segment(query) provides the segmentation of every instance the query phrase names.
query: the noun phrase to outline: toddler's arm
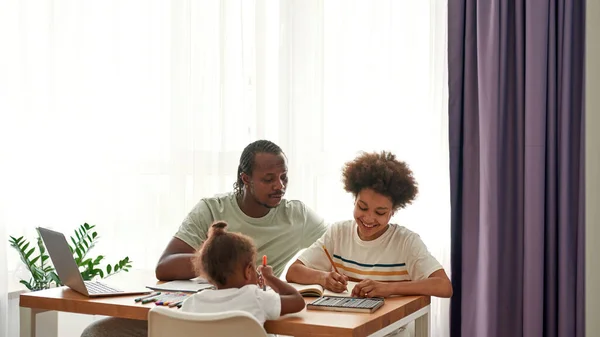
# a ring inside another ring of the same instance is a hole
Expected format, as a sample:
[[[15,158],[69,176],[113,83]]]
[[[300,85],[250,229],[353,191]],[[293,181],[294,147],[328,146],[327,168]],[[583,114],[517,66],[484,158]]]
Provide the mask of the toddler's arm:
[[[292,286],[273,275],[272,268],[269,266],[259,266],[259,270],[262,274],[267,285],[280,295],[281,301],[281,315],[298,312],[304,309],[305,305],[305,301],[299,292]]]

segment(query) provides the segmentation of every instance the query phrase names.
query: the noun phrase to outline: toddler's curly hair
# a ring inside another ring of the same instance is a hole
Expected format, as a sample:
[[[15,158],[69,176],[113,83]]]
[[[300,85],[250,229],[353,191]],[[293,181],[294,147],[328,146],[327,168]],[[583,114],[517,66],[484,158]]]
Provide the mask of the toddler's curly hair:
[[[256,246],[251,238],[240,233],[231,233],[226,231],[227,223],[223,221],[217,221],[210,226],[207,240],[204,242],[195,259],[195,264],[196,268],[205,273],[209,281],[216,285],[223,286],[227,285],[229,278],[239,270],[251,263],[255,262],[257,253]]]

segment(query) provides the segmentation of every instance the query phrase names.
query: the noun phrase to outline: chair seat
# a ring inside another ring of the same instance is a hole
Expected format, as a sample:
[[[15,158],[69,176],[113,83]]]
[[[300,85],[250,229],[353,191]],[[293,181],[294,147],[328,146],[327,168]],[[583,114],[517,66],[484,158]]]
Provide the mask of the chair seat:
[[[148,337],[173,337],[210,336],[237,337],[241,336],[258,337],[268,337],[263,327],[256,318],[247,312],[238,310],[215,313],[197,313],[183,312],[176,309],[157,306],[150,310],[148,317]]]

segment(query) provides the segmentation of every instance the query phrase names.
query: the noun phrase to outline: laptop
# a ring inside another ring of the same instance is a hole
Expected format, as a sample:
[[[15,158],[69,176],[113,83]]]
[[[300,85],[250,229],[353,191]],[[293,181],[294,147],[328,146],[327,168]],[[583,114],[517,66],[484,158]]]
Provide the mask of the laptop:
[[[138,289],[130,290],[123,289],[105,283],[93,281],[84,281],[81,275],[65,237],[62,233],[39,227],[38,226],[38,230],[47,250],[51,260],[54,265],[56,272],[63,284],[77,292],[89,297],[100,297],[151,293],[151,290],[142,287]]]

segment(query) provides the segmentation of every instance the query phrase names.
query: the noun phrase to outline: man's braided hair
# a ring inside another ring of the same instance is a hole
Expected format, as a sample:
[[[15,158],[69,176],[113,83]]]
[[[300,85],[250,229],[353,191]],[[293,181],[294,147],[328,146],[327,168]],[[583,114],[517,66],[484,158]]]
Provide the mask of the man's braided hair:
[[[279,146],[272,142],[267,140],[258,140],[246,146],[246,147],[241,154],[237,172],[237,179],[233,186],[235,194],[240,197],[243,193],[243,188],[244,184],[242,180],[241,174],[244,173],[251,176],[254,168],[256,154],[261,153],[268,153],[276,155],[283,154],[282,150]]]

